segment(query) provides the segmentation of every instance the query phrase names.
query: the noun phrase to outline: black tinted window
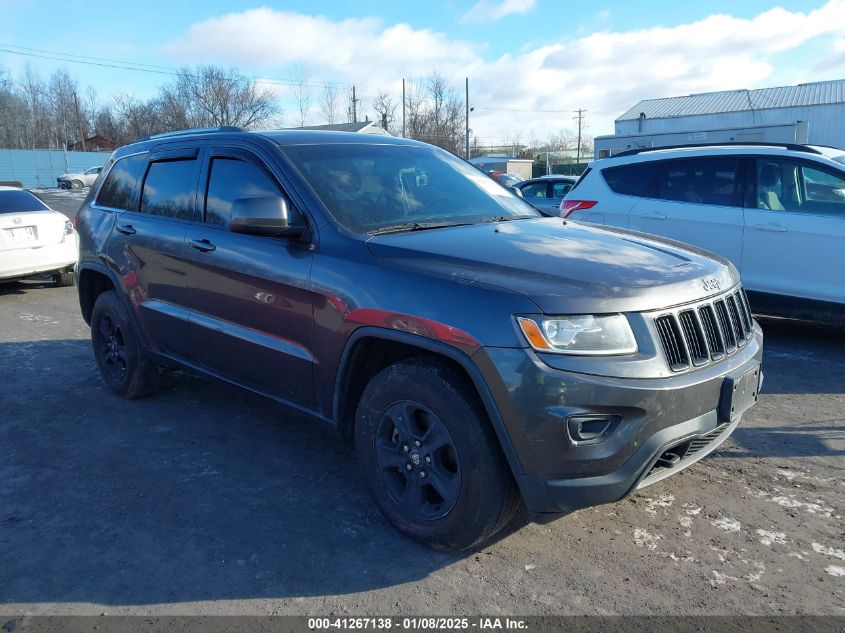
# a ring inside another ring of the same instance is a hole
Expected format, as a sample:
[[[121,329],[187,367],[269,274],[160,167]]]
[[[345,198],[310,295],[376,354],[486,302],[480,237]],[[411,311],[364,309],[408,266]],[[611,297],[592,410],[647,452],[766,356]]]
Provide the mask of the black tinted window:
[[[144,184],[140,212],[187,220],[193,220],[198,219],[195,209],[196,160],[175,160],[155,162],[150,165]]]
[[[616,193],[635,196],[643,196],[655,173],[659,163],[653,160],[652,162],[636,163],[603,169],[602,173],[609,187]]]
[[[707,157],[702,158],[667,161],[657,186],[657,195],[659,199],[714,205],[728,206],[733,205],[738,159],[730,157]]]
[[[117,160],[108,174],[104,183],[97,196],[96,204],[107,207],[128,210],[138,210],[139,184],[147,158],[147,154],[139,154]]]
[[[14,189],[16,190],[0,190],[0,213],[9,213],[35,211],[41,211],[49,209],[41,201],[32,194],[27,191]]]
[[[227,225],[230,217],[232,202],[240,198],[271,195],[280,195],[279,188],[261,169],[254,165],[238,159],[220,158],[215,158],[212,163],[207,192],[205,217],[206,222]]]

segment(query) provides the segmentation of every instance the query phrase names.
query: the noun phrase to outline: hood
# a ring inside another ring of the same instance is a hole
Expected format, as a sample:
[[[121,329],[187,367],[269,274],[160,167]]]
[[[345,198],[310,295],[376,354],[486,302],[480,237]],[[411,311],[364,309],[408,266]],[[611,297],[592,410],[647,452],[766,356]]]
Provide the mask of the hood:
[[[374,236],[367,241],[368,247],[375,256],[396,265],[450,278],[462,283],[490,285],[525,294],[546,314],[628,312],[658,309],[698,300],[728,289],[738,282],[738,274],[731,264],[718,256],[673,241],[620,229],[611,229],[553,218],[542,218]]]

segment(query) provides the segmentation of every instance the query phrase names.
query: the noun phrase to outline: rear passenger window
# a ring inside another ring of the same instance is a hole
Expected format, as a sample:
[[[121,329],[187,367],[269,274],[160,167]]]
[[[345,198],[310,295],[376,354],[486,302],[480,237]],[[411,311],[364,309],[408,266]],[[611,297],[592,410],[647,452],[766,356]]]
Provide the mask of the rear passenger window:
[[[643,197],[657,169],[659,162],[652,161],[650,162],[636,163],[603,169],[602,174],[608,185],[615,193]]]
[[[563,198],[572,188],[572,184],[565,182],[558,182],[553,184],[553,198]]]
[[[699,204],[733,206],[738,159],[733,157],[706,157],[704,158],[686,159],[666,161],[664,169],[659,178],[657,188],[657,199],[695,203]]]
[[[521,188],[524,198],[546,198],[546,191],[547,187],[546,183],[532,183]]]
[[[197,160],[192,159],[161,161],[151,163],[144,183],[140,209],[142,213],[162,216],[185,220],[198,220],[199,216],[195,208],[195,192],[197,177],[196,170]]]
[[[148,154],[144,153],[116,160],[97,196],[96,204],[105,207],[134,211],[138,209],[140,185],[139,185],[147,159]]]
[[[240,198],[272,195],[277,196],[281,194],[278,186],[257,166],[242,160],[231,158],[215,158],[212,162],[207,191],[205,211],[205,222],[215,224],[228,225],[233,201]]]

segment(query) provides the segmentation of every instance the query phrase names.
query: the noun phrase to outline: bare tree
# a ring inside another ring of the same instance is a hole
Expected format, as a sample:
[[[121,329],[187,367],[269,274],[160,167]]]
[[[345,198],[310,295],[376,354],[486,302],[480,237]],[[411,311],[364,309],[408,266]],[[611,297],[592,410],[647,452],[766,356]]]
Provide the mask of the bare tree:
[[[389,132],[396,133],[396,113],[398,105],[389,92],[380,90],[377,95],[372,104],[373,109],[376,115],[376,122]]]
[[[319,108],[324,119],[327,124],[333,124],[338,122],[338,91],[335,85],[326,84],[323,89],[320,99]]]
[[[299,118],[298,119],[300,127],[305,126],[308,118],[311,106],[311,90],[308,84],[308,78],[300,64],[294,70],[292,77],[292,84],[291,88],[294,99],[297,104]]]

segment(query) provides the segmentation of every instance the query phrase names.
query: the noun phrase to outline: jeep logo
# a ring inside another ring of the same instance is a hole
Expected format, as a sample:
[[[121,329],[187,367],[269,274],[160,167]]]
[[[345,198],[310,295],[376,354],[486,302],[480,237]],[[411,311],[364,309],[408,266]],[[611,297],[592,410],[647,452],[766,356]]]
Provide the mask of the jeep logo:
[[[707,291],[716,291],[720,290],[721,286],[719,281],[715,278],[706,278],[702,280],[703,289]]]

